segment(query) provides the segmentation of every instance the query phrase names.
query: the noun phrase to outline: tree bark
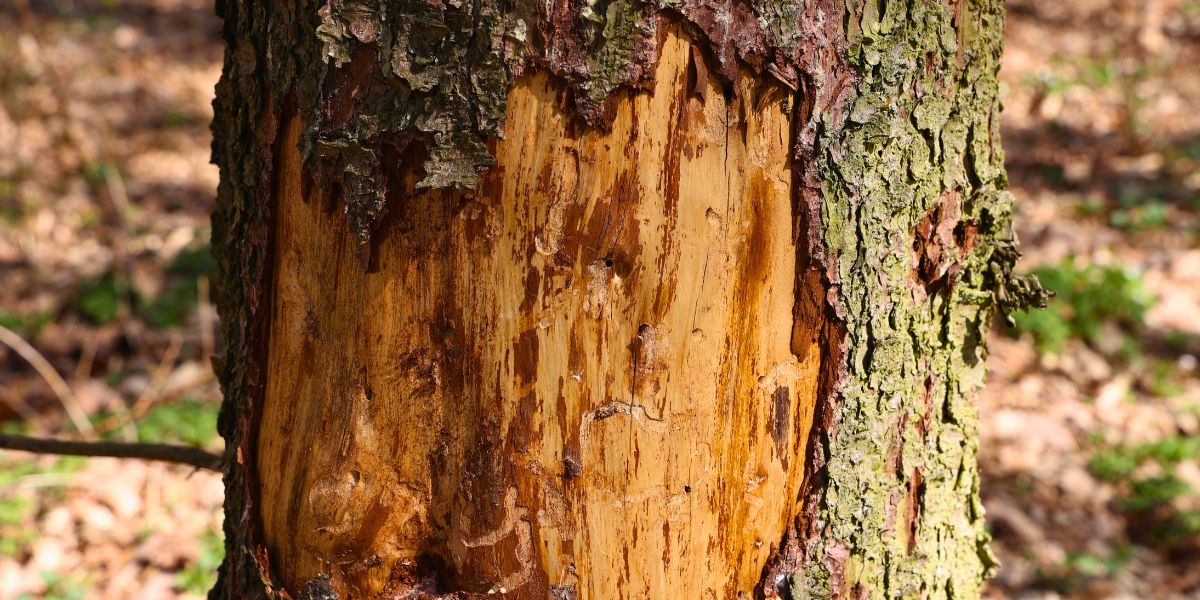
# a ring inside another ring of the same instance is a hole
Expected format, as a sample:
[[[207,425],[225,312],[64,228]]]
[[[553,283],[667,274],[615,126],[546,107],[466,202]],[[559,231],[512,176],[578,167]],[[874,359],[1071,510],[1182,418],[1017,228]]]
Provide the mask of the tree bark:
[[[448,2],[327,0],[284,3],[224,2],[226,62],[215,105],[214,160],[222,170],[213,246],[223,271],[218,292],[227,348],[217,367],[226,397],[219,426],[226,439],[226,561],[212,598],[711,598],[974,597],[992,564],[979,501],[973,393],[982,382],[985,332],[994,313],[1038,297],[1036,283],[1012,276],[1016,253],[998,137],[997,70],[1003,17],[1001,1],[667,0]]]

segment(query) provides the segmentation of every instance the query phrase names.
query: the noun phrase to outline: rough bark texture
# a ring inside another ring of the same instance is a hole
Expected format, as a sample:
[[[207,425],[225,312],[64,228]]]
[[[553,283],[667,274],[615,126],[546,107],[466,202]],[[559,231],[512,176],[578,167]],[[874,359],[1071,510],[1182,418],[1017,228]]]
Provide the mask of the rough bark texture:
[[[228,48],[216,106],[214,158],[222,173],[214,232],[227,351],[218,367],[226,397],[219,427],[227,441],[226,562],[213,598],[465,598],[509,587],[519,598],[690,597],[973,597],[990,565],[977,490],[975,417],[970,399],[983,376],[983,335],[994,312],[1037,297],[1036,285],[1012,276],[1016,253],[998,138],[996,82],[1003,14],[1000,0],[836,2],[832,0],[384,1],[220,2]],[[673,314],[686,302],[709,307],[723,349],[713,364],[695,366],[705,327],[682,330]],[[730,187],[703,223],[690,221],[702,192],[679,193],[680,160],[694,188],[710,168]],[[571,393],[546,370],[575,362],[607,372],[590,394]],[[590,428],[628,444],[604,467],[579,438]],[[575,360],[566,332],[590,329],[589,342],[608,344],[625,362],[606,366],[603,348]],[[707,253],[721,258],[714,302],[687,272]],[[716,460],[707,481],[673,467],[690,445],[694,456]],[[700,532],[670,533],[672,499],[684,501]],[[378,314],[409,303],[394,315],[417,323],[384,340]],[[574,309],[539,321],[557,293],[573,289]],[[622,512],[632,485],[664,505]],[[421,453],[410,452],[398,427],[446,426],[411,435]],[[772,326],[786,331],[787,356],[773,356]],[[725,247],[700,235],[703,226],[734,234]],[[605,321],[597,306],[622,304],[629,313]],[[574,529],[619,532],[609,539],[563,532]],[[713,387],[686,386],[692,368]],[[404,487],[427,466],[428,486]],[[412,397],[437,415],[404,409]],[[573,173],[555,155],[576,153]],[[392,495],[354,495],[380,485]],[[676,120],[649,126],[637,116]]]
[[[997,1],[917,2],[856,3],[846,17],[849,61],[856,79],[841,123],[827,119],[816,167],[823,184],[822,232],[836,291],[830,302],[845,330],[843,374],[817,425],[824,451],[817,459],[818,478],[807,500],[800,569],[791,580],[794,597],[974,597],[992,564],[978,494],[977,417],[971,397],[984,378],[984,336],[995,306],[1005,309],[1038,297],[1037,283],[1012,277],[1017,252],[1010,224],[1012,200],[1007,191],[999,135],[998,71],[1002,40],[1003,4]]]

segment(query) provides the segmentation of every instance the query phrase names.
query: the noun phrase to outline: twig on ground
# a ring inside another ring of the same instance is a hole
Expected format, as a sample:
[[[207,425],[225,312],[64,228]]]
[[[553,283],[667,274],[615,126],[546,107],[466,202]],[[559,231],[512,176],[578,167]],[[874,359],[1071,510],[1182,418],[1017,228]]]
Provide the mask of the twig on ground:
[[[174,366],[182,348],[183,338],[182,334],[176,332],[171,338],[170,343],[158,367],[152,376],[151,382],[131,407],[130,412],[134,418],[139,418],[151,407],[158,398]]]
[[[38,453],[96,457],[128,458],[159,461],[190,465],[197,468],[220,472],[222,468],[223,457],[195,447],[166,444],[111,442],[86,442],[35,438],[23,436],[0,434],[0,448]]]
[[[70,387],[44,356],[18,334],[0,325],[0,342],[7,346],[27,361],[42,377],[51,388],[62,404],[72,422],[80,433],[88,437],[94,436],[94,429],[88,417]]]
[[[97,336],[93,335],[87,338],[82,346],[80,358],[76,365],[74,380],[83,380],[89,378],[93,367],[98,349],[99,343]]]

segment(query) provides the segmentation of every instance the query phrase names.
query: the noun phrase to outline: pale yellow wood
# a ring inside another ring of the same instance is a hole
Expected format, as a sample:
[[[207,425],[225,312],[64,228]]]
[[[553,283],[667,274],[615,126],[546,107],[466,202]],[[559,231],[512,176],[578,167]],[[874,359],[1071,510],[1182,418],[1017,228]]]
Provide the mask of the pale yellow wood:
[[[618,95],[611,132],[601,132],[573,121],[562,86],[537,71],[522,78],[510,93],[504,139],[494,146],[498,165],[475,194],[415,191],[414,156],[401,156],[369,273],[358,260],[341,205],[303,196],[295,122],[284,131],[277,171],[275,267],[267,385],[257,449],[263,531],[275,573],[292,593],[316,573],[329,573],[342,598],[372,598],[401,589],[434,568],[456,589],[506,591],[509,598],[546,598],[549,585],[582,598],[739,598],[757,585],[768,557],[797,513],[821,352],[793,353],[793,331],[811,331],[817,323],[794,325],[798,252],[793,213],[789,96],[744,75],[730,101],[715,79],[690,85],[690,42],[675,30],[666,34],[653,91]]]

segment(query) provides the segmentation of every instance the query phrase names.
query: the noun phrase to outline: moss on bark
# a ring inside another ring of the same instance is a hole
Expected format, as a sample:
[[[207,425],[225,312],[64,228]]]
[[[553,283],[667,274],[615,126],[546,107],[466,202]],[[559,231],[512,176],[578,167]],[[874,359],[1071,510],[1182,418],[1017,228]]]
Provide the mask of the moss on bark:
[[[993,565],[979,497],[977,410],[972,400],[984,377],[984,337],[995,307],[1008,308],[1037,297],[1037,283],[1012,276],[1017,253],[1011,225],[1012,197],[1007,191],[999,138],[998,70],[1002,44],[1003,6],[1001,0],[962,0],[948,4],[921,0],[882,2],[870,0],[848,15],[848,59],[857,77],[843,121],[827,115],[817,157],[823,185],[823,240],[834,265],[837,313],[845,327],[845,363],[829,420],[823,426],[824,475],[809,497],[815,511],[807,529],[805,566],[790,579],[794,598],[859,597],[978,598],[982,581]]]

